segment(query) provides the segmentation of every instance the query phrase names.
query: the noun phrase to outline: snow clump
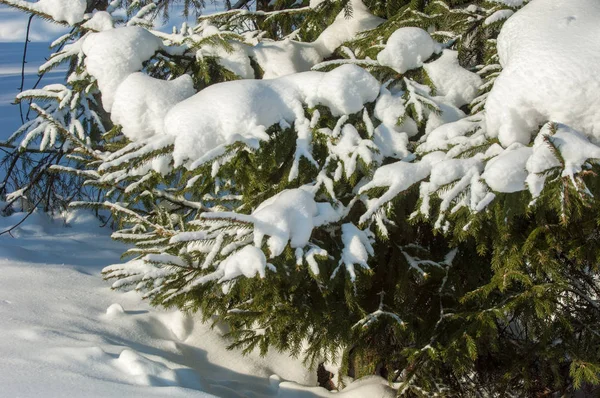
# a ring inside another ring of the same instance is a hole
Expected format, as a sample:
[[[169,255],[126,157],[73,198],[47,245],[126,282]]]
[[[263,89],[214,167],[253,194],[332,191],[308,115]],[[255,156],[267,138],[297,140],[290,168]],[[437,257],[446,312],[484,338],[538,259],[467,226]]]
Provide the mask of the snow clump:
[[[459,65],[458,58],[458,51],[444,50],[441,57],[432,62],[424,64],[424,68],[427,74],[436,87],[436,94],[443,97],[447,101],[458,108],[470,103],[478,95],[478,90],[482,83],[482,79],[476,74],[467,70]]]
[[[173,80],[169,81],[153,78],[139,71],[128,76],[118,87],[115,94],[111,118],[114,123],[121,125],[123,134],[132,141],[144,139],[164,132],[164,117],[173,106],[195,94],[192,78],[188,75],[183,75]]]
[[[251,215],[223,212],[211,212],[202,214],[202,218],[229,218],[254,224],[254,243],[257,248],[261,248],[264,236],[269,236],[267,243],[270,253],[270,257],[273,258],[281,254],[289,240],[291,248],[302,248],[308,244],[314,228],[337,220],[341,217],[328,202],[315,202],[314,191],[311,187],[301,187],[301,188],[285,190],[261,203]]]
[[[163,45],[160,39],[145,29],[135,26],[112,29],[90,34],[83,42],[82,49],[86,56],[85,63],[87,71],[97,79],[99,88],[102,94],[103,107],[107,112],[111,112],[116,91],[119,86],[129,75],[142,69],[143,63],[152,57]]]
[[[377,59],[381,65],[388,66],[402,74],[411,69],[421,67],[426,60],[430,58],[433,54],[441,52],[441,46],[431,38],[431,37],[424,29],[413,27],[405,27],[397,30],[390,36],[384,49],[378,54]]]

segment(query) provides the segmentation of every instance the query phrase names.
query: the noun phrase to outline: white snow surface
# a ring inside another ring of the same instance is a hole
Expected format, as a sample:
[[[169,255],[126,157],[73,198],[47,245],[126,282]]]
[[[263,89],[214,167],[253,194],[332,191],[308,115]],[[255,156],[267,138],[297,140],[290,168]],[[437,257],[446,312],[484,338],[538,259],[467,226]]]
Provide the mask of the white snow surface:
[[[88,72],[97,79],[99,88],[102,94],[103,107],[107,112],[111,112],[115,94],[119,86],[129,75],[142,69],[143,63],[152,57],[157,51],[163,47],[161,40],[145,29],[134,26],[106,30],[101,32],[88,34],[83,43],[82,50],[86,56],[85,63]]]
[[[140,72],[136,72],[128,76],[118,87],[115,93],[111,116],[112,121],[116,124],[120,124],[124,135],[133,141],[144,139],[155,135],[164,133],[164,117],[173,106],[195,94],[192,78],[188,75],[183,75],[171,81],[157,79]]]
[[[433,40],[429,34],[423,29],[415,27],[405,27],[397,30],[390,36],[384,49],[379,52],[377,59],[381,65],[388,66],[400,73],[404,73],[408,70],[421,67],[426,60],[430,58],[433,54],[441,51],[441,46]]]
[[[191,167],[195,162],[207,160],[224,149],[224,146],[240,141],[255,145],[261,140],[268,140],[268,135],[264,132],[269,127],[282,121],[289,124],[297,122],[296,128],[308,123],[304,114],[303,105],[313,106],[321,104],[329,107],[334,115],[350,114],[360,111],[366,103],[376,100],[379,90],[379,84],[376,79],[363,69],[353,65],[343,65],[330,72],[305,72],[270,80],[242,80],[212,85],[186,100],[174,106],[165,116],[165,133],[175,137],[174,161],[176,166],[183,165]]]
[[[537,130],[538,126],[548,121],[566,124],[588,136],[595,143],[600,142],[600,92],[600,17],[600,3],[596,0],[533,0],[506,21],[498,38],[498,52],[503,69],[488,97],[486,107],[488,134],[499,139],[504,147],[516,142],[527,145]]]
[[[303,367],[300,360],[283,353],[270,352],[262,359],[257,353],[244,356],[238,351],[227,351],[226,325],[219,324],[213,329],[199,321],[199,317],[176,311],[164,311],[149,307],[136,292],[123,293],[112,291],[99,274],[104,265],[117,262],[125,247],[111,240],[109,230],[100,228],[96,219],[88,213],[75,212],[62,219],[35,213],[10,235],[0,236],[0,375],[1,395],[8,397],[141,397],[304,398],[340,396],[344,398],[375,397],[394,397],[394,392],[382,378],[374,377],[358,380],[339,393],[332,393],[316,386],[316,371],[310,371]],[[16,212],[13,216],[0,218],[0,226],[3,230],[19,221],[24,214]]]

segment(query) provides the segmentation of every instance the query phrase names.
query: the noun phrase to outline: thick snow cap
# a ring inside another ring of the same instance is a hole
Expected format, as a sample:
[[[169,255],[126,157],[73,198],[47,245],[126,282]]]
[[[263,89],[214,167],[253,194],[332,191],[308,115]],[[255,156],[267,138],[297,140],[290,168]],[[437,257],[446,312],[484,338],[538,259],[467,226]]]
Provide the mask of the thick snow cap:
[[[141,70],[144,62],[151,58],[162,46],[161,40],[145,29],[133,26],[112,29],[90,34],[83,43],[82,50],[86,56],[85,63],[88,72],[97,79],[99,88],[102,94],[103,107],[107,112],[111,112],[115,93],[119,85],[132,73]]]
[[[547,121],[563,123],[585,134],[595,143],[600,142],[600,39],[600,2],[596,0],[533,0],[509,19],[504,25],[498,39],[498,50],[503,70],[489,95],[486,106],[488,135],[498,138],[504,147],[516,142],[528,145],[531,135],[539,130],[539,126]]]
[[[132,141],[140,140],[155,135],[163,133],[164,125],[164,118],[168,111],[176,104],[191,96],[195,93],[192,78],[186,74],[170,81],[157,79],[140,72],[136,72],[128,76],[118,87],[115,94],[111,118],[115,124],[120,124],[124,135]]]
[[[164,129],[166,133],[175,137],[174,161],[176,167],[180,165],[188,165],[204,157],[215,154],[229,144],[239,141],[257,145],[258,140],[267,140],[268,136],[264,131],[269,127],[282,121],[291,124],[298,120],[305,121],[304,105],[314,106],[318,104],[328,106],[335,115],[355,113],[361,110],[364,104],[375,100],[379,92],[379,84],[376,79],[363,69],[353,65],[344,65],[330,72],[306,72],[270,80],[244,80],[215,84],[173,107],[166,116]]]

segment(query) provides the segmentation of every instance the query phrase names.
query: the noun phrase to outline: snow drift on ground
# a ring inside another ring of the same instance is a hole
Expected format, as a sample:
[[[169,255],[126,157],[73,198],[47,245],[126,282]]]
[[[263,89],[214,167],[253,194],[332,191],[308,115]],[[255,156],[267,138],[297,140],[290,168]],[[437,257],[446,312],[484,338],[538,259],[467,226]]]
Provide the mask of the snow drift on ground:
[[[316,372],[307,370],[299,361],[282,353],[270,352],[264,359],[254,354],[244,357],[238,352],[226,350],[227,341],[221,336],[227,329],[224,324],[212,329],[193,316],[176,311],[162,311],[148,307],[136,292],[124,293],[111,291],[99,274],[102,267],[117,260],[126,247],[110,240],[110,230],[101,228],[97,220],[89,213],[77,212],[67,216],[51,218],[37,212],[9,235],[0,236],[0,376],[0,395],[10,397],[163,397],[167,396],[252,398],[267,397],[305,398],[334,396],[323,388],[302,386],[296,383],[316,386]],[[393,397],[393,392],[382,378],[371,378],[353,383],[344,391],[334,395],[342,397]],[[17,213],[9,217],[0,217],[2,231],[20,220],[24,214]]]

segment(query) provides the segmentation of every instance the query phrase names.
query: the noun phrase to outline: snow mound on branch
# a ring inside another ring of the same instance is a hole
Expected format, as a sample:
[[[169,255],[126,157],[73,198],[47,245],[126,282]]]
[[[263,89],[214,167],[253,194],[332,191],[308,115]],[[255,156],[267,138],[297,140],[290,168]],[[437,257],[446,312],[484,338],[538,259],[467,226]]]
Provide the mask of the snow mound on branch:
[[[251,79],[255,77],[254,72],[248,53],[246,45],[234,42],[231,42],[231,51],[228,51],[221,46],[206,45],[201,47],[196,53],[196,57],[199,59],[206,57],[217,57],[217,61],[220,65],[244,79]]]
[[[268,266],[265,255],[259,248],[249,245],[248,245],[233,254],[219,264],[218,271],[222,271],[222,276],[219,280],[219,282],[229,281],[243,275],[247,278],[251,278],[258,274],[260,278],[264,278],[267,266]]]
[[[374,77],[363,69],[353,65],[343,65],[327,73],[319,72],[313,72],[314,81],[310,84],[306,84],[306,81],[300,76],[290,78],[297,86],[306,98],[306,102],[308,106],[313,107],[320,104],[328,107],[334,116],[355,113],[363,109],[365,103],[374,101],[377,97],[380,89],[380,85]],[[314,73],[322,73],[322,75],[315,75]]]
[[[272,258],[282,253],[289,240],[291,248],[302,248],[308,244],[313,228],[339,217],[329,203],[317,203],[314,198],[314,194],[304,189],[291,189],[282,192],[264,202],[253,212],[252,216],[255,220],[254,239],[256,246],[260,247],[264,236],[270,236],[267,242]]]
[[[488,17],[486,19],[484,22],[484,25],[490,25],[503,20],[507,19],[513,15],[514,11],[506,9],[502,10],[498,10]]]
[[[350,4],[352,12],[349,17],[343,9],[337,16],[333,23],[321,33],[319,37],[313,43],[319,50],[323,57],[329,57],[339,47],[347,41],[355,39],[359,33],[373,29],[380,25],[384,20],[371,14],[368,9],[361,0],[351,0]]]
[[[584,135],[568,126],[560,124],[546,123],[538,133],[531,148],[518,143],[512,144],[509,148],[502,150],[494,157],[489,160],[481,177],[494,192],[508,193],[522,191],[528,189],[534,198],[538,197],[542,192],[547,177],[544,173],[552,169],[560,170],[561,176],[575,180],[576,175],[589,167],[588,161],[600,158],[600,147],[594,144]]]
[[[28,1],[18,0],[8,0],[6,4],[28,10],[30,10],[35,13],[41,13],[50,16],[54,21],[61,22],[65,22],[71,25],[75,25],[83,20],[87,5],[86,0],[40,0],[34,3]]]
[[[565,125],[548,123],[542,129],[534,141],[532,156],[527,160],[526,167],[529,174],[527,178],[527,183],[534,198],[540,195],[543,188],[546,176],[540,174],[554,167],[562,167],[562,177],[568,177],[574,180],[576,174],[580,173],[586,166],[586,162],[591,159],[600,159],[600,147],[591,142],[588,138],[579,132]],[[560,154],[562,161],[557,158],[551,146],[553,146]]]
[[[368,262],[369,257],[374,255],[374,250],[371,244],[368,233],[358,228],[353,223],[346,223],[342,225],[342,241],[344,245],[340,261],[340,265],[344,265],[349,275],[351,282],[355,281],[356,277],[355,264],[365,269],[369,269]],[[332,279],[337,273],[339,267],[333,272]]]
[[[389,187],[388,191],[382,195],[376,200],[371,202],[368,209],[360,218],[359,223],[364,223],[370,219],[381,206],[393,199],[399,194],[429,176],[433,166],[444,159],[445,155],[443,152],[433,152],[424,156],[419,162],[411,163],[401,161],[389,164],[381,167],[376,170],[372,180],[360,188],[359,194],[365,193],[371,189],[383,187]]]
[[[176,79],[168,81],[153,78],[142,73],[136,72],[128,76],[118,87],[115,94],[111,117],[113,122],[122,126],[123,134],[132,141],[139,140],[163,133],[164,127],[164,118],[168,111],[176,104],[195,94],[192,77],[183,75]]]
[[[302,248],[307,245],[314,228],[329,223],[337,221],[340,217],[329,202],[316,202],[314,196],[314,189],[310,187],[301,187],[301,188],[285,190],[266,200],[249,215],[227,212],[209,212],[201,214],[203,218],[226,218],[233,219],[254,224],[254,243],[257,248],[261,247],[265,236],[269,236],[267,244],[272,258],[281,254],[289,241],[292,248]]]
[[[102,94],[103,107],[107,112],[111,112],[116,91],[118,87],[131,73],[141,70],[144,62],[151,58],[156,52],[163,47],[161,40],[145,29],[133,26],[113,29],[91,34],[84,40],[82,50],[86,56],[85,63],[88,72],[97,79],[99,88]]]
[[[386,66],[390,67],[400,73],[404,73],[408,70],[421,67],[425,61],[435,53],[441,52],[441,46],[431,38],[431,37],[424,29],[413,27],[405,27],[397,30],[390,36],[384,49],[378,54],[377,59],[380,64]]]
[[[383,85],[380,90],[380,94],[377,100],[374,110],[374,116],[380,120],[389,130],[400,133],[405,133],[411,137],[418,134],[418,128],[416,123],[413,119],[406,115],[405,101],[402,97],[405,92],[401,91],[394,93],[391,92]],[[398,120],[402,120],[402,124],[398,124]]]
[[[262,79],[271,79],[311,70],[313,67],[332,55],[343,43],[356,39],[361,32],[373,29],[385,21],[371,14],[361,0],[351,0],[352,14],[347,16],[344,10],[339,13],[333,23],[324,30],[314,42],[301,42],[287,38],[275,41],[265,39],[259,42],[257,38],[251,38],[248,42],[254,42],[254,46],[232,42],[232,51],[225,51],[222,47],[207,45],[202,47],[197,53],[199,57],[208,56],[216,56],[220,65],[241,77],[247,79],[255,77],[250,59],[255,60],[261,68],[263,73]],[[205,22],[201,33],[204,38],[219,32],[217,28]],[[320,3],[311,4],[311,8],[317,7]]]
[[[462,119],[466,116],[465,113],[455,106],[446,102],[446,97],[435,96],[432,99],[436,104],[439,109],[439,113],[431,112],[427,120],[425,129],[426,137],[433,131],[442,126],[447,124],[456,122]]]
[[[108,30],[114,28],[114,22],[112,16],[108,12],[104,11],[97,11],[92,17],[82,25],[86,28],[98,32]]]
[[[600,43],[600,2],[593,0],[535,0],[528,4],[509,19],[504,25],[498,39],[498,51],[503,70],[490,93],[486,105],[488,133],[493,137],[498,137],[504,147],[516,142],[527,145],[540,124],[549,121],[563,123],[583,133],[596,143],[600,142]]]
[[[182,165],[188,167],[206,161],[224,152],[224,146],[240,141],[256,147],[260,140],[268,140],[269,136],[264,132],[268,127],[283,121],[288,124],[296,122],[300,124],[307,123],[303,105],[313,106],[320,104],[328,106],[335,115],[355,113],[361,110],[365,103],[376,100],[379,90],[379,82],[363,69],[353,65],[344,65],[330,72],[306,72],[271,80],[243,80],[212,85],[186,100],[174,106],[165,116],[165,133],[175,137],[174,159],[176,167]]]
[[[453,105],[458,108],[471,102],[478,95],[478,90],[482,83],[482,79],[478,75],[467,70],[460,66],[458,60],[458,51],[444,50],[440,58],[430,63],[425,64],[424,68],[427,74],[436,87],[436,94],[443,97]]]
[[[492,2],[503,4],[510,7],[518,7],[522,6],[525,1],[529,1],[527,0],[489,0]]]

